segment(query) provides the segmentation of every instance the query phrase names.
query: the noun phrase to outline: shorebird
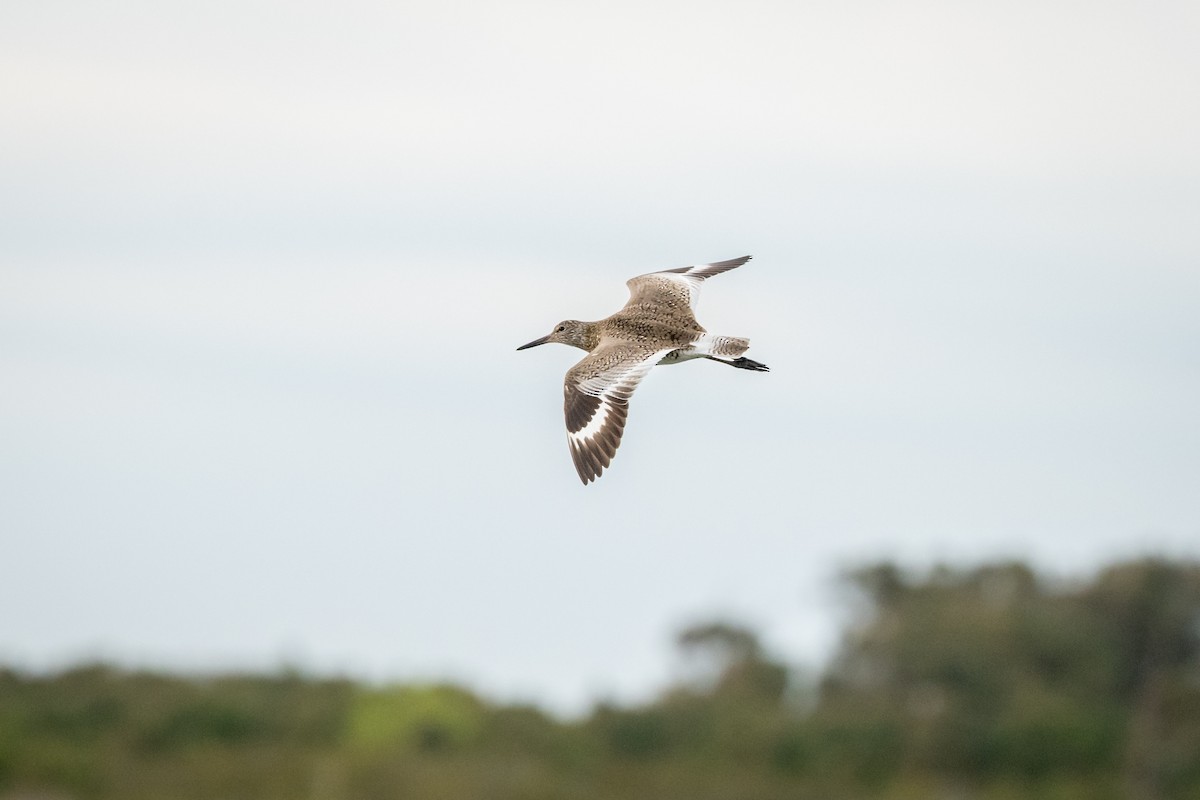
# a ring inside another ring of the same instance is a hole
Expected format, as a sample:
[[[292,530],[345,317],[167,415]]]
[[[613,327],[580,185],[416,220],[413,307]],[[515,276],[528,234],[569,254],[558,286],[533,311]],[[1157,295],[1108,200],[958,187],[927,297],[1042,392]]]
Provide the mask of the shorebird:
[[[645,274],[626,281],[631,297],[622,310],[600,321],[563,320],[549,334],[516,348],[522,350],[548,343],[564,343],[589,352],[565,374],[564,407],[570,452],[580,478],[585,485],[598,478],[614,457],[621,440],[627,416],[629,398],[650,369],[659,364],[673,364],[702,357],[738,368],[762,372],[770,371],[766,365],[741,356],[751,344],[747,338],[710,335],[697,321],[694,314],[702,283],[707,278],[741,266],[752,257],[748,255],[736,259]]]

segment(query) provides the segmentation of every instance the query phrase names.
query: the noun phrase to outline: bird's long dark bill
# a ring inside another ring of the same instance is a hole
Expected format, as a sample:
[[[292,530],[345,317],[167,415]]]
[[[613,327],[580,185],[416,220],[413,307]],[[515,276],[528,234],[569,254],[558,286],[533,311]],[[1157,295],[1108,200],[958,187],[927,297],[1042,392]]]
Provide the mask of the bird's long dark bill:
[[[544,344],[550,339],[549,335],[532,341],[517,348],[518,351]]]

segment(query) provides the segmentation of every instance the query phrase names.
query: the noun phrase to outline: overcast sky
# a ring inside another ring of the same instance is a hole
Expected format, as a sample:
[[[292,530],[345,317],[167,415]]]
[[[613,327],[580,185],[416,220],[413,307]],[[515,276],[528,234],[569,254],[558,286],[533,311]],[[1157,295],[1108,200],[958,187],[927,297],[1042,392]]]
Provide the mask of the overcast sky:
[[[282,662],[379,678],[454,677],[501,698],[530,698],[572,711],[599,697],[646,698],[674,674],[669,638],[681,625],[721,614],[753,623],[776,653],[815,665],[830,651],[842,621],[835,577],[845,567],[891,557],[916,567],[1020,556],[1063,576],[1136,554],[1200,555],[1200,5],[1193,2],[446,3],[320,2],[97,3],[7,2],[0,27],[0,660],[41,668],[93,656],[173,668],[271,667]],[[563,318],[599,319],[621,307],[632,275],[750,253],[755,260],[706,284],[699,320],[713,332],[749,337],[770,375],[696,362],[651,373],[633,400],[625,441],[610,472],[585,489],[571,467],[561,413],[561,377],[580,352],[559,346],[514,352]]]

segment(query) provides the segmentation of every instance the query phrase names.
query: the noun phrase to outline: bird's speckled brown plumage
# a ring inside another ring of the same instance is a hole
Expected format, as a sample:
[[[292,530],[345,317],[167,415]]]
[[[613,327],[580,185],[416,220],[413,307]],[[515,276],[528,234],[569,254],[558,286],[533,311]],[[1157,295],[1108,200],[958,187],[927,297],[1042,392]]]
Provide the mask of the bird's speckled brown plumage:
[[[696,358],[708,358],[755,371],[768,371],[764,364],[739,357],[749,346],[749,339],[734,337],[711,337],[695,318],[694,311],[702,280],[744,264],[751,256],[732,260],[641,275],[628,281],[631,297],[622,310],[598,322],[563,321],[547,336],[524,345],[518,350],[554,341],[587,350],[589,354],[568,371],[564,382],[564,406],[570,450],[579,476],[585,484],[595,479],[610,465],[620,443],[628,413],[628,400],[642,378],[658,363],[669,364]]]

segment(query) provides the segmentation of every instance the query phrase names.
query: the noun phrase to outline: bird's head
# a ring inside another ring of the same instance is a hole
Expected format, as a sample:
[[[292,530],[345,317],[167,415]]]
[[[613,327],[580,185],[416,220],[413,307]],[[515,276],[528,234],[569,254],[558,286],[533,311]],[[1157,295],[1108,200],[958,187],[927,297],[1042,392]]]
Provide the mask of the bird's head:
[[[518,347],[517,351],[548,343],[562,343],[590,351],[595,345],[598,338],[595,332],[595,323],[582,322],[577,320],[564,320],[556,325],[550,334]]]

